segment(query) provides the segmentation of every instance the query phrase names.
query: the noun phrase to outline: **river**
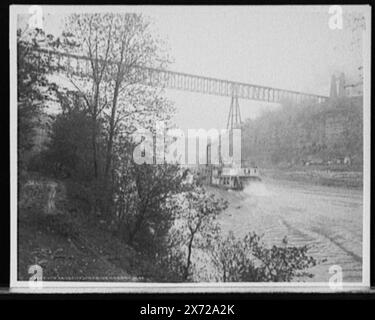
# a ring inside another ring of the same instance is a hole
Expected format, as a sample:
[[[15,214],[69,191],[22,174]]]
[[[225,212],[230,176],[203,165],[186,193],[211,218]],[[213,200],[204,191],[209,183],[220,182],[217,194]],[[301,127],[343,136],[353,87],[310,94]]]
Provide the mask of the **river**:
[[[308,270],[315,276],[308,281],[327,282],[332,275],[328,272],[331,265],[339,265],[342,269],[344,282],[360,282],[362,278],[362,264],[363,194],[360,190],[312,185],[305,183],[265,179],[261,182],[254,182],[243,191],[226,190],[210,187],[209,190],[227,200],[229,205],[226,211],[220,214],[219,219],[224,231],[232,230],[236,236],[240,237],[251,231],[261,234],[266,245],[281,244],[282,239],[286,236],[290,245],[309,245],[308,253],[318,260],[318,265]]]

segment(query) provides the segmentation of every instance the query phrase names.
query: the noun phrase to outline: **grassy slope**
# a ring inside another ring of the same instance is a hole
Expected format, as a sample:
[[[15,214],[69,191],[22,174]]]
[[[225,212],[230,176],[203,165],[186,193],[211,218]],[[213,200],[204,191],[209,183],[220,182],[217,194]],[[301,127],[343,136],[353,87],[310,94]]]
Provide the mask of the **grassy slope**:
[[[32,206],[18,208],[18,280],[29,280],[28,270],[30,265],[37,264],[43,267],[43,279],[47,281],[148,281],[149,274],[148,269],[149,263],[147,259],[113,235],[98,218],[85,215],[76,211],[70,212],[64,209],[63,210],[57,201],[58,215],[48,216]]]

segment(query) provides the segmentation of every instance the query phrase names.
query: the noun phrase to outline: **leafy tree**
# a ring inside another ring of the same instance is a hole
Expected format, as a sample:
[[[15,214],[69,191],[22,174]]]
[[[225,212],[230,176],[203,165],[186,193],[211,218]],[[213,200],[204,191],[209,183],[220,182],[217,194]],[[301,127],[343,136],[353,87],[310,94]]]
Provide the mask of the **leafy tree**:
[[[171,211],[165,209],[164,205],[168,198],[174,194],[178,194],[183,188],[182,182],[183,178],[180,169],[177,165],[166,164],[160,165],[152,165],[145,164],[141,165],[134,165],[133,170],[133,174],[137,198],[136,207],[134,211],[134,216],[130,216],[129,222],[129,234],[128,241],[131,245],[139,232],[144,228],[152,229],[155,235],[163,234],[170,228],[171,215]]]
[[[160,41],[153,36],[150,30],[149,23],[142,15],[136,14],[78,14],[70,15],[67,19],[62,43],[64,49],[89,57],[88,67],[83,61],[78,69],[87,69],[86,75],[82,77],[73,72],[69,73],[69,80],[86,102],[88,110],[93,119],[92,140],[93,163],[95,176],[102,184],[102,193],[103,202],[102,211],[111,213],[113,182],[113,164],[114,152],[123,148],[115,145],[124,142],[124,134],[130,142],[131,134],[139,127],[147,128],[151,126],[158,120],[165,120],[169,117],[171,110],[170,104],[161,97],[162,89],[157,89],[144,85],[145,74],[142,67],[150,67],[163,68],[167,60],[162,53]],[[98,133],[96,129],[98,121],[102,121],[105,130],[106,144],[104,161],[100,164],[97,159],[98,155],[97,144]]]
[[[292,281],[295,277],[310,276],[305,270],[315,265],[317,261],[312,257],[307,255],[308,246],[298,247],[289,246],[285,237],[282,246],[273,246],[269,249],[261,242],[261,238],[255,233],[249,233],[242,239],[237,239],[231,231],[226,237],[221,236],[220,239],[212,244],[212,248],[209,252],[211,259],[216,271],[216,280],[224,282],[236,282],[240,281],[253,282],[269,282]]]
[[[92,148],[90,136],[92,125],[92,118],[87,115],[85,111],[74,108],[68,112],[57,115],[51,127],[50,141],[48,145],[48,149],[45,153],[49,161],[57,171],[55,173],[61,177],[68,177],[77,181],[92,181],[94,176],[91,164],[91,154]]]
[[[178,257],[178,261],[183,262],[183,265],[179,268],[183,270],[182,277],[183,281],[187,280],[192,276],[193,258],[193,251],[205,250],[213,240],[214,242],[219,232],[219,225],[216,220],[218,214],[227,207],[227,203],[220,198],[216,198],[214,194],[207,193],[203,187],[195,186],[194,188],[169,199],[168,206],[173,210],[175,218],[175,223],[170,232],[170,247],[172,251],[172,256]]]
[[[17,32],[17,89],[18,135],[18,163],[19,173],[26,169],[27,155],[31,150],[34,144],[35,132],[36,128],[41,127],[41,117],[47,101],[52,99],[51,96],[56,85],[48,80],[48,74],[52,73],[54,70],[49,63],[48,59],[38,54],[35,49],[45,46],[55,47],[56,42],[52,35],[46,35],[42,29],[28,29],[24,30],[18,29]]]
[[[55,178],[61,179],[65,179],[67,188],[67,195],[71,201],[79,200],[85,202],[87,208],[95,215],[96,199],[95,195],[100,192],[97,187],[92,165],[92,146],[91,141],[92,117],[88,114],[84,104],[74,91],[69,94],[65,93],[61,94],[57,91],[57,97],[59,98],[62,112],[54,116],[50,126],[48,143],[38,158],[39,171],[48,175],[53,174]],[[102,161],[103,157],[104,141],[98,139],[98,159]],[[99,132],[103,131],[99,122],[97,130]]]
[[[86,56],[90,59],[79,69],[84,69],[84,76],[79,75],[72,73],[68,73],[69,80],[79,94],[84,99],[88,113],[91,115],[92,121],[91,139],[92,147],[92,162],[95,180],[99,178],[100,170],[97,155],[98,151],[97,140],[98,135],[97,126],[104,109],[108,107],[109,103],[107,93],[107,85],[105,79],[110,57],[112,24],[111,20],[109,15],[93,14],[72,14],[67,17],[65,29],[62,35],[62,39],[61,44],[62,48],[70,53],[78,53]],[[71,70],[70,62],[68,59],[66,70]]]

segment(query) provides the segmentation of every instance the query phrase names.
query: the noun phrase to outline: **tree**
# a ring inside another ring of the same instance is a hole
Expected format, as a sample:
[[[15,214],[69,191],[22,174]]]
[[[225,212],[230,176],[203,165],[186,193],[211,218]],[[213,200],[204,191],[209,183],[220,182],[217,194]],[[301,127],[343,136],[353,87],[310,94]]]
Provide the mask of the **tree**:
[[[92,183],[94,175],[91,164],[92,158],[91,159],[92,149],[91,140],[90,136],[92,127],[92,119],[87,113],[85,109],[80,107],[81,104],[76,99],[74,104],[66,110],[56,116],[51,126],[50,136],[50,140],[48,144],[48,148],[44,153],[46,158],[55,170],[55,172],[60,178],[64,177],[68,177],[76,181],[80,181],[83,183]],[[97,131],[102,130],[98,127]]]
[[[167,210],[164,205],[169,197],[182,191],[183,185],[182,183],[183,179],[179,166],[170,164],[154,165],[145,164],[141,165],[134,164],[133,169],[134,184],[137,197],[136,206],[133,216],[130,216],[128,221],[129,227],[128,240],[129,244],[133,243],[137,235],[142,229],[151,228],[156,236],[160,233],[164,234],[170,228],[171,215],[171,211]]]
[[[18,29],[17,32],[17,90],[18,124],[18,158],[19,172],[26,168],[26,155],[33,148],[35,133],[35,129],[41,126],[40,119],[47,101],[52,99],[51,94],[56,86],[48,80],[47,75],[54,71],[46,58],[38,54],[35,49],[45,46],[55,47],[56,42],[52,35],[46,35],[42,29],[28,29],[24,30]]]
[[[127,139],[131,141],[131,135],[138,127],[148,127],[160,119],[164,121],[169,117],[171,109],[169,103],[159,96],[163,90],[150,87],[144,85],[144,74],[141,68],[146,66],[150,67],[163,68],[167,60],[161,53],[161,46],[150,31],[149,24],[143,16],[138,14],[109,14],[76,14],[68,17],[62,43],[65,48],[71,51],[88,56],[89,60],[89,77],[81,78],[76,76],[72,73],[69,78],[76,90],[84,97],[89,111],[93,119],[92,140],[93,146],[93,157],[95,176],[102,183],[102,212],[111,213],[113,180],[111,182],[111,173],[113,166],[114,151],[122,148],[113,146],[123,140],[123,136],[127,134]],[[100,167],[97,158],[97,145],[98,133],[96,129],[98,121],[103,121],[106,139],[105,156],[104,160]]]
[[[65,25],[65,29],[62,35],[62,47],[70,53],[76,53],[83,54],[89,58],[88,62],[89,66],[81,66],[81,68],[86,67],[86,73],[83,78],[74,74],[68,74],[70,82],[78,92],[84,99],[88,111],[92,118],[92,130],[91,134],[92,152],[92,162],[95,180],[98,180],[100,170],[97,157],[97,139],[98,135],[97,128],[97,124],[104,109],[107,108],[109,103],[107,95],[107,84],[105,80],[110,57],[109,55],[112,45],[112,31],[113,23],[109,14],[72,14],[67,17]],[[68,65],[67,70],[72,66]]]
[[[135,86],[142,83],[144,75],[140,67],[156,67],[160,68],[167,62],[165,58],[161,57],[159,53],[159,44],[152,36],[149,30],[149,24],[140,14],[128,14],[122,15],[116,14],[111,21],[114,25],[112,37],[113,39],[113,45],[110,51],[110,59],[116,63],[110,65],[110,71],[111,86],[113,89],[113,94],[111,107],[109,115],[108,134],[105,168],[105,182],[108,183],[110,169],[112,162],[112,152],[115,132],[122,118],[130,117],[131,113],[127,106],[126,95],[129,96],[137,91],[137,96],[143,97],[151,92],[145,87],[141,88],[144,92],[140,93],[139,87]],[[155,116],[160,110],[154,109]],[[118,110],[119,101],[122,109]],[[132,101],[133,106],[136,101]]]
[[[227,203],[223,199],[216,198],[214,194],[207,193],[203,187],[195,186],[194,188],[169,199],[168,206],[173,210],[175,218],[175,223],[170,232],[170,244],[171,250],[178,251],[173,253],[183,264],[182,268],[183,272],[182,277],[183,281],[188,280],[192,272],[193,250],[203,250],[207,248],[211,242],[215,241],[220,229],[219,225],[216,221],[217,215],[227,207]]]

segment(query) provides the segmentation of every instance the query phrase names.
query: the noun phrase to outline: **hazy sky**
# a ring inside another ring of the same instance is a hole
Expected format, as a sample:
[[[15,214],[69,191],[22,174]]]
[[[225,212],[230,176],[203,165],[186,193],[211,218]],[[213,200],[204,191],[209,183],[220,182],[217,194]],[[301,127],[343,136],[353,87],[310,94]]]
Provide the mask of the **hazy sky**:
[[[328,6],[273,6],[231,6],[219,7],[207,6],[189,7],[181,6],[177,7],[159,6],[147,7],[117,7],[115,11],[134,12],[142,12],[153,20],[152,27],[159,36],[166,41],[169,52],[174,61],[169,69],[183,72],[276,87],[325,95],[329,94],[330,75],[339,70],[351,74],[358,63],[358,53],[348,49],[350,34],[344,23],[344,30],[331,30],[328,26]],[[230,102],[230,97],[219,97],[194,93],[168,90],[167,95],[175,104],[177,111],[175,121],[181,128],[225,128]],[[45,28],[54,32],[61,30],[64,8],[48,6],[43,9],[45,16]],[[273,107],[269,104],[244,100],[239,100],[243,119],[256,116],[263,110]],[[85,6],[81,10],[98,10],[93,7]],[[344,14],[352,9],[344,6]],[[69,8],[70,12],[76,12],[77,8]]]

